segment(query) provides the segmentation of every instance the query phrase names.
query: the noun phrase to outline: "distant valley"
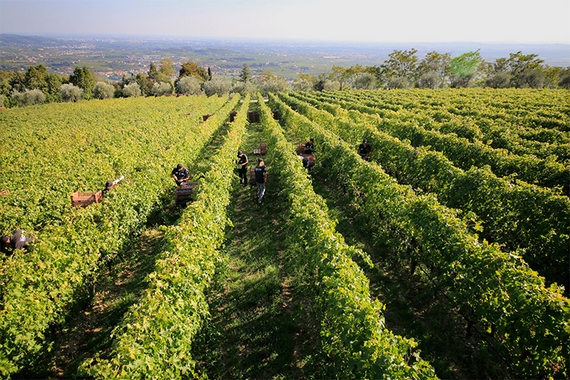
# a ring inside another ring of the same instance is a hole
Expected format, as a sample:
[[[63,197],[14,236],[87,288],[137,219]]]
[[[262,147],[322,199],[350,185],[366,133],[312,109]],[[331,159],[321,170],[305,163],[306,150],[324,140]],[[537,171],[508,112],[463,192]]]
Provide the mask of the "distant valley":
[[[491,62],[500,57],[509,57],[509,53],[537,54],[548,66],[570,67],[570,44],[526,45],[514,44],[464,43],[386,43],[381,44],[363,43],[336,43],[281,41],[252,41],[164,38],[139,36],[127,37],[102,37],[88,36],[60,37],[26,36],[6,34],[0,34],[0,70],[9,71],[25,70],[29,67],[42,64],[51,72],[68,75],[77,67],[87,67],[101,78],[113,81],[120,80],[123,76],[148,71],[151,62],[157,64],[162,58],[169,57],[177,68],[185,61],[192,61],[203,67],[209,67],[214,75],[237,76],[245,63],[254,75],[267,71],[291,81],[301,73],[315,76],[330,71],[333,65],[348,67],[358,64],[362,66],[379,66],[393,51],[417,49],[420,60],[430,50],[455,55],[479,49],[482,57]]]

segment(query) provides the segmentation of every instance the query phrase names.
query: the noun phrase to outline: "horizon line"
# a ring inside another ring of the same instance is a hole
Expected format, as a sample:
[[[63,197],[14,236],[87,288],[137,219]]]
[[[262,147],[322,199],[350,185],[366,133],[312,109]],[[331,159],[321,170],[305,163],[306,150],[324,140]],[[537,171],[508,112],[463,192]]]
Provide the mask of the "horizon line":
[[[570,46],[570,42],[553,41],[545,42],[497,41],[458,40],[452,41],[425,41],[419,40],[411,41],[391,41],[387,40],[383,41],[363,40],[329,40],[319,39],[315,40],[303,39],[272,38],[223,36],[198,36],[164,35],[132,34],[85,33],[33,33],[11,32],[1,32],[0,35],[10,35],[26,37],[55,38],[100,38],[105,39],[114,38],[118,39],[139,38],[161,40],[167,39],[173,41],[196,40],[221,41],[248,42],[280,42],[295,43],[342,44],[376,45],[381,44],[475,44],[498,45],[555,45]]]

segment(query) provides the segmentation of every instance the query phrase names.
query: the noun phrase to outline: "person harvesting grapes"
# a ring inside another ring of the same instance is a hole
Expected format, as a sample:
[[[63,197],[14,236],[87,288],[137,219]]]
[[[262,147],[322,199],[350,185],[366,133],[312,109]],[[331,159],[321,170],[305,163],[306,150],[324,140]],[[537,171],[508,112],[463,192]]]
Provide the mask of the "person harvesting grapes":
[[[267,173],[265,165],[263,158],[258,158],[257,162],[257,166],[255,168],[255,178],[257,186],[258,191],[257,192],[258,200],[257,202],[259,206],[262,202],[265,191],[265,186],[267,178]]]

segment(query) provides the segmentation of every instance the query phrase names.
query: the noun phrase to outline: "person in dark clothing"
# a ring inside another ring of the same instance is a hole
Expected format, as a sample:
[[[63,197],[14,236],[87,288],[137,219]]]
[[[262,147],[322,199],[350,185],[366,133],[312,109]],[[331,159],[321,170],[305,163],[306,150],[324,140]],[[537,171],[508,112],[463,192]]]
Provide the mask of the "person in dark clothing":
[[[189,171],[180,163],[172,170],[171,175],[175,180],[177,185],[180,186],[186,182],[189,178]]]
[[[309,171],[311,170],[314,165],[314,160],[312,160],[307,156],[299,156],[299,157],[302,161],[304,169],[305,168]]]
[[[108,180],[105,185],[105,187],[102,191],[103,195],[105,195],[111,191],[116,185],[124,179],[124,176],[121,176],[121,177],[113,181],[112,180]]]
[[[305,145],[305,149],[304,153],[307,154],[312,154],[314,151],[314,139],[312,138],[310,138],[309,142],[306,142]]]
[[[18,249],[23,249],[27,247],[34,239],[24,234],[24,230],[21,229],[13,231],[12,235],[4,235],[0,238],[0,242],[1,250],[5,252],[9,252],[9,247],[13,250]]]
[[[239,170],[238,172],[240,179],[240,184],[247,186],[248,181],[247,176],[247,170],[248,158],[246,154],[241,151],[238,151],[238,155],[237,165],[239,166]]]
[[[362,143],[359,145],[358,149],[358,153],[363,159],[368,161],[370,154],[371,148],[366,139],[364,139]]]
[[[262,202],[265,191],[265,185],[267,178],[267,173],[264,161],[262,158],[258,158],[257,162],[259,162],[255,168],[255,178],[258,190],[257,192],[258,200],[257,202],[259,206]]]

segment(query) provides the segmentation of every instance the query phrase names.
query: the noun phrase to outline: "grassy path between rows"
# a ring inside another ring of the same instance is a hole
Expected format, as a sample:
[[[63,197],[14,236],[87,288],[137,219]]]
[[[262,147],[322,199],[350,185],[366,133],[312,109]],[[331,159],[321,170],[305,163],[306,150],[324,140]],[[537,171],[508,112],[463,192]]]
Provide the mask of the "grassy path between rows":
[[[228,231],[224,250],[227,257],[227,266],[220,271],[209,296],[211,319],[197,339],[192,355],[197,361],[197,371],[211,379],[278,379],[303,378],[302,344],[304,332],[300,325],[301,314],[298,303],[294,302],[292,289],[280,258],[284,237],[282,233],[286,203],[279,195],[279,179],[272,172],[269,159],[266,163],[268,174],[268,182],[263,204],[256,205],[256,187],[240,185],[236,174],[233,195],[234,202],[230,206],[230,213],[233,226]],[[255,123],[250,125],[241,149],[248,155],[250,165],[255,165],[258,157],[251,154],[264,140],[262,124]]]

